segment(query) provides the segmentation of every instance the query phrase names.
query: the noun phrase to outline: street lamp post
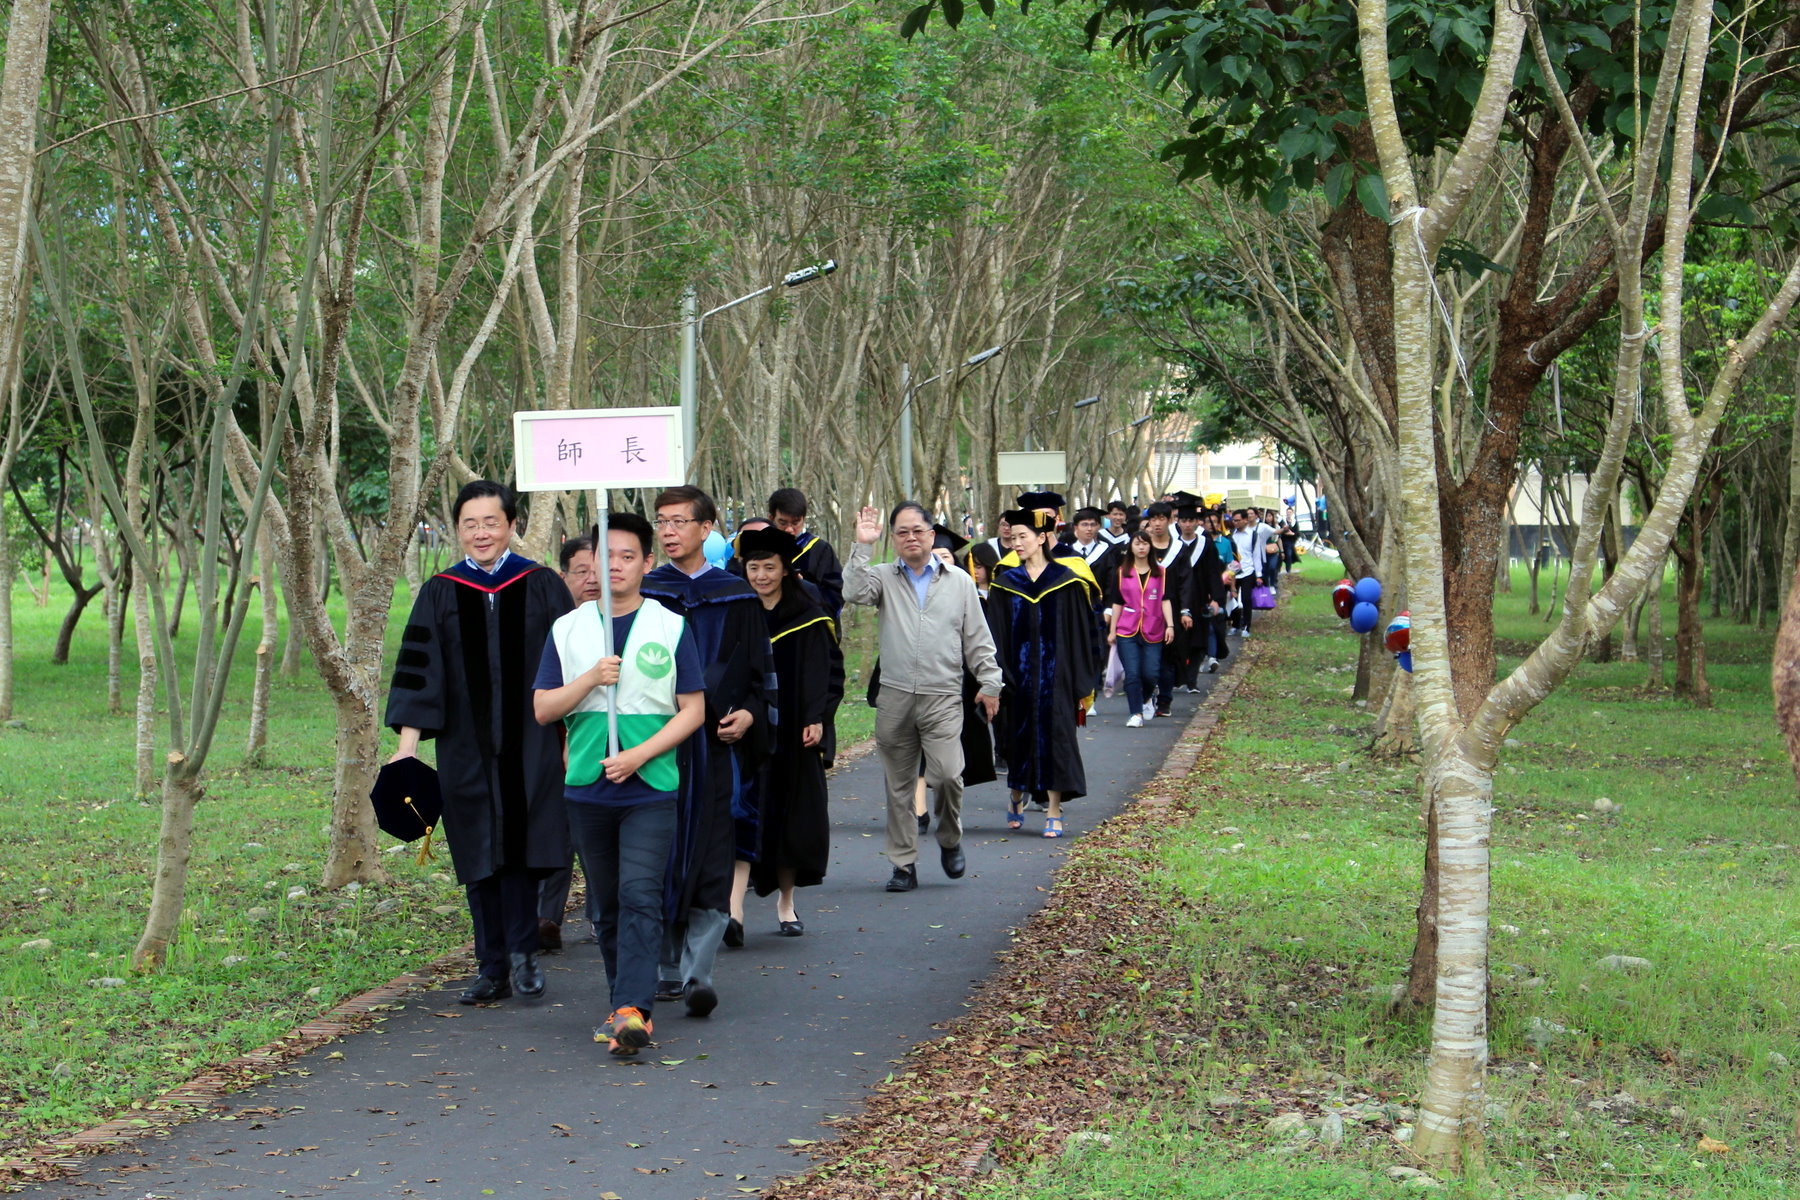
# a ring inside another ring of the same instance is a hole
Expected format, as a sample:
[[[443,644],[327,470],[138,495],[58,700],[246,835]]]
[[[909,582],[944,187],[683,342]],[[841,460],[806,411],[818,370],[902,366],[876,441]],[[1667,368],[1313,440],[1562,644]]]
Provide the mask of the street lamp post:
[[[698,454],[697,433],[698,342],[703,323],[708,318],[772,292],[777,285],[771,284],[703,312],[698,311],[697,291],[692,284],[684,290],[681,305],[682,330],[679,369],[679,401],[682,412],[682,433],[687,460],[683,474],[691,479]],[[838,270],[838,262],[828,259],[823,262],[787,273],[780,281],[780,286],[795,288],[827,276]]]
[[[1004,352],[1004,346],[994,346],[969,357],[959,366],[930,377],[915,385],[910,383],[910,363],[902,363],[900,380],[902,395],[902,404],[899,443],[901,459],[902,494],[908,498],[913,498],[914,477],[912,456],[913,430],[912,396],[921,388],[955,371],[977,368]]]

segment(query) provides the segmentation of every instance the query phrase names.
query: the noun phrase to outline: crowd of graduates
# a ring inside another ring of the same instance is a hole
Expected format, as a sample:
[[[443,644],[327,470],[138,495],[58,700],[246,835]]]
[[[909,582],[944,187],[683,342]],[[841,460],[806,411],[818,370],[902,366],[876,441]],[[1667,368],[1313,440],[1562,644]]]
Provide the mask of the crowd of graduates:
[[[880,654],[868,688],[887,793],[888,891],[916,888],[919,844],[935,822],[940,865],[952,880],[965,874],[960,807],[964,786],[1007,777],[1007,826],[1021,830],[1032,807],[1043,812],[1042,837],[1063,837],[1062,804],[1087,790],[1076,732],[1100,693],[1126,692],[1130,727],[1169,713],[1173,694],[1229,656],[1229,637],[1249,638],[1253,610],[1270,605],[1294,541],[1255,512],[1205,511],[1185,492],[1143,508],[1079,509],[1065,525],[1061,495],[1027,492],[998,522],[997,536],[971,544],[913,502],[859,512],[847,562],[807,525],[807,497],[788,487],[770,496],[767,516],[740,523],[723,564],[707,555],[721,533],[714,500],[695,487],[671,487],[655,499],[653,519],[623,512],[560,547],[560,573],[512,552],[516,499],[504,485],[476,480],[458,493],[451,517],[465,558],[423,585],[403,633],[386,715],[400,743],[376,790],[378,813],[417,772],[420,741],[435,738],[442,830],[471,913],[479,974],[459,998],[468,1005],[543,994],[542,951],[559,949],[575,858],[587,882],[586,912],[609,978],[608,1017],[595,1033],[614,1055],[633,1056],[651,1041],[656,1002],[680,1002],[689,1016],[707,1017],[719,1003],[714,969],[721,947],[743,945],[747,895],[775,896],[775,932],[804,936],[793,892],[824,881],[830,853],[826,774],[835,756],[835,716],[846,686],[838,623],[846,603],[878,609]],[[895,559],[874,564],[873,547],[891,537]]]

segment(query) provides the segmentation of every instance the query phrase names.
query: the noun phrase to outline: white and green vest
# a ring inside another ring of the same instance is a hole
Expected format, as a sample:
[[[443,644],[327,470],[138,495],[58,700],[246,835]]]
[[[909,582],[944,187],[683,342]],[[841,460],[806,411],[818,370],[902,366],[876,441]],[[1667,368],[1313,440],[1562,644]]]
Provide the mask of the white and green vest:
[[[621,657],[620,681],[612,690],[616,695],[620,748],[631,748],[653,738],[677,712],[676,650],[685,627],[684,619],[655,600],[645,597],[633,620]],[[577,787],[591,785],[602,777],[608,734],[608,688],[595,688],[564,718],[569,738],[565,784]],[[566,682],[579,676],[605,656],[604,619],[597,601],[589,601],[554,622],[551,632]],[[644,783],[659,791],[676,791],[679,785],[678,753],[672,749],[647,762],[637,773]]]

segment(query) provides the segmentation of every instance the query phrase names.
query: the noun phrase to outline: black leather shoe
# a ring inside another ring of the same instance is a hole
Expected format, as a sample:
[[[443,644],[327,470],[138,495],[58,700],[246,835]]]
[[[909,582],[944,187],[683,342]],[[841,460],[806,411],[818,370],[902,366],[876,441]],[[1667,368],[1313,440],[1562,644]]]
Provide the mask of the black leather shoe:
[[[691,981],[686,987],[684,996],[686,1012],[689,1017],[700,1018],[707,1017],[717,1007],[718,1001],[717,993],[711,986]]]
[[[941,848],[940,854],[941,863],[946,876],[952,879],[959,879],[964,875],[966,867],[965,855],[959,844],[955,847]]]
[[[513,992],[507,980],[482,976],[460,994],[458,1002],[463,1005],[475,1005],[496,1002],[510,998]]]
[[[657,984],[654,999],[659,1002],[676,1001],[683,999],[684,988],[681,982],[677,980],[659,980]]]
[[[930,826],[930,817],[928,813],[917,815],[917,822],[918,834],[923,835],[928,834]]]
[[[779,921],[778,935],[785,937],[799,937],[804,935],[804,923],[798,919]]]
[[[884,889],[889,892],[906,892],[916,889],[917,885],[916,868],[911,865],[906,866],[896,866],[890,879]]]
[[[539,945],[540,952],[549,953],[560,952],[563,948],[561,927],[553,921],[541,917],[538,923]]]
[[[723,943],[726,947],[735,948],[740,948],[744,946],[744,926],[740,921],[734,918],[729,918],[723,937]]]
[[[525,997],[534,997],[541,995],[545,987],[545,977],[535,954],[521,953],[512,953],[510,957],[512,987]]]

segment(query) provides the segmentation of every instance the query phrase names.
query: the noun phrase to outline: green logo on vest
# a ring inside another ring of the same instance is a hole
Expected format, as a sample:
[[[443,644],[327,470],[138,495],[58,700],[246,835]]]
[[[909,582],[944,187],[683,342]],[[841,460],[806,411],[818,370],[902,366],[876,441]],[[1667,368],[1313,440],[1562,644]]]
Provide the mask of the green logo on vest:
[[[673,656],[667,648],[658,643],[647,643],[638,650],[636,657],[636,666],[641,673],[652,679],[660,679],[666,676],[673,670],[674,664]]]

